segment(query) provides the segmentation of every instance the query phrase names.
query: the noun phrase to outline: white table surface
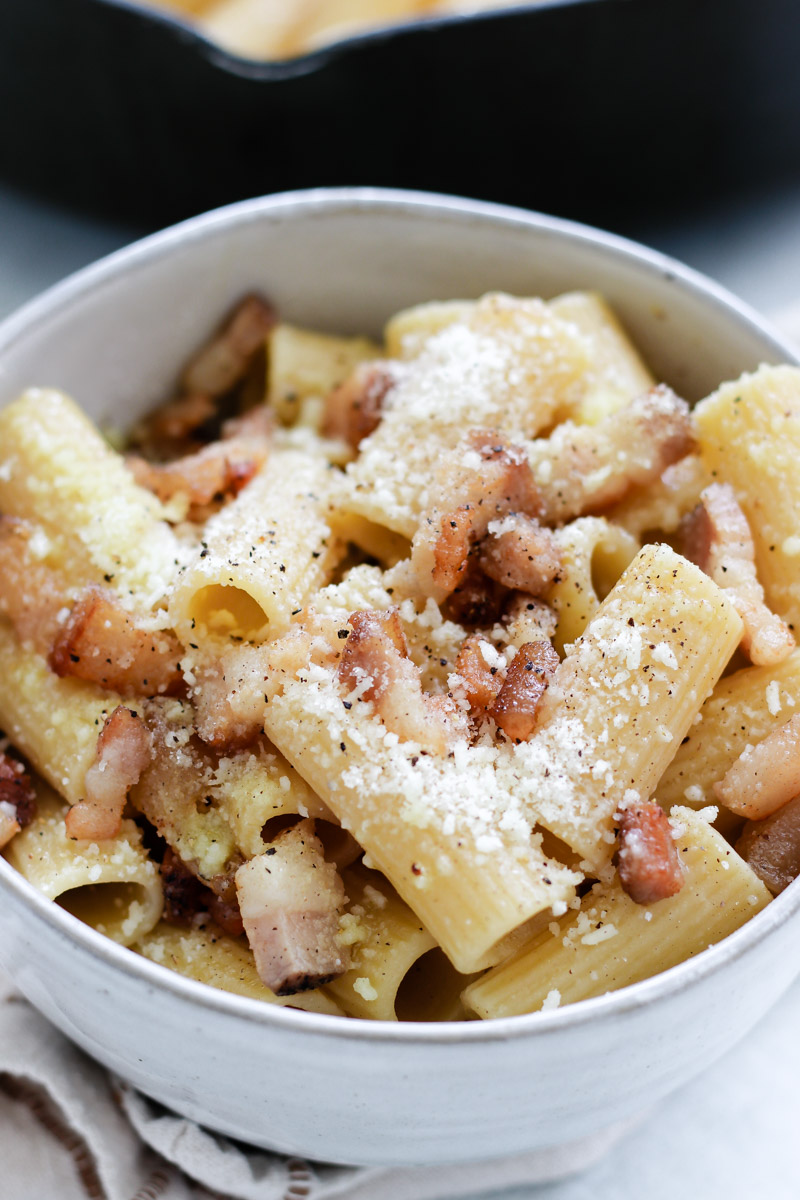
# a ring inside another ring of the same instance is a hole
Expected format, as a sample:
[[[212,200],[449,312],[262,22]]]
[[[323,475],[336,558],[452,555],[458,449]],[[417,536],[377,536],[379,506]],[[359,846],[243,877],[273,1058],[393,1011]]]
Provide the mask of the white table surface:
[[[488,1194],[481,1200],[700,1200],[799,1200],[800,1188],[800,986],[798,982],[743,1043],[700,1078],[664,1102],[597,1167],[561,1183]],[[636,235],[715,277],[763,312],[772,314],[800,304],[800,187],[765,196],[752,196],[683,220],[639,223]],[[62,276],[135,238],[142,231],[74,216],[0,184],[0,318]]]

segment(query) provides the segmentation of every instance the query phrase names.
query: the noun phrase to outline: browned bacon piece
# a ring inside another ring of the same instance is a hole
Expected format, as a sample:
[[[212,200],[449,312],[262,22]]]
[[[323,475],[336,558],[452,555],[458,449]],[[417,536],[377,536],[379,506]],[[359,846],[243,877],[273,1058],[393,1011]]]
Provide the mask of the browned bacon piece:
[[[69,838],[102,840],[115,836],[118,832],[128,792],[152,760],[152,736],[139,716],[128,708],[119,705],[106,720],[98,738],[96,758],[87,771],[85,781],[86,798],[72,807],[66,815],[66,827]]]
[[[194,669],[196,682],[192,695],[196,716],[197,733],[202,740],[220,752],[229,754],[250,744],[263,732],[264,712],[267,701],[265,691],[269,670],[262,647],[242,645],[226,651],[217,658],[205,660]]]
[[[560,662],[558,654],[548,641],[534,641],[521,646],[509,665],[504,683],[488,712],[498,726],[513,740],[518,742],[526,740],[534,731],[539,706],[550,679]]]
[[[244,928],[234,888],[229,889],[232,894],[226,899],[222,899],[210,887],[203,884],[191,870],[169,846],[165,852],[160,867],[165,903],[163,918],[173,924],[193,925],[196,919],[206,914],[229,936],[237,937],[243,933]]]
[[[350,964],[346,949],[338,944],[339,916],[345,902],[344,888],[335,867],[325,861],[321,843],[314,833],[314,821],[304,820],[283,833],[260,855],[244,864],[236,871],[236,889],[245,930],[261,980],[278,995],[288,995],[318,987],[345,972]]]
[[[541,509],[540,495],[532,477],[525,450],[493,431],[473,430],[453,453],[445,464],[433,507],[423,516],[412,543],[412,566],[421,590],[426,594],[432,592],[439,604],[463,582],[469,568],[470,548],[485,536],[490,522],[514,512],[536,517]]]
[[[222,427],[222,442],[236,442],[241,441],[245,447],[255,441],[268,443],[273,434],[275,422],[273,412],[266,403],[257,403],[246,411],[223,422]]]
[[[755,665],[774,665],[787,657],[795,648],[795,640],[789,627],[765,605],[763,588],[757,577],[755,563],[755,548],[747,520],[729,484],[713,483],[701,493],[700,503],[681,525],[684,553],[720,587],[728,592],[743,621],[742,649]]]
[[[500,619],[507,594],[502,587],[483,573],[475,557],[470,555],[463,579],[441,604],[442,616],[469,629],[485,628],[494,624]]]
[[[732,811],[751,820],[763,820],[800,793],[800,715],[795,715],[783,725],[774,730],[754,746],[748,745],[726,773],[722,780],[714,784],[714,793],[719,801]]]
[[[202,427],[217,417],[217,406],[210,396],[199,392],[192,392],[180,396],[163,405],[145,419],[139,432],[143,435],[140,440],[155,450],[169,451],[174,448],[187,446]]]
[[[463,580],[467,571],[472,536],[473,514],[470,505],[464,505],[442,515],[438,522],[438,534],[433,547],[433,559],[432,578],[435,586],[447,595],[451,593]]]
[[[219,331],[194,357],[185,369],[182,379],[183,390],[189,393],[196,392],[215,398],[223,395],[236,385],[246,373],[252,359],[264,346],[265,340],[277,321],[276,310],[257,295],[249,295],[241,301]]]
[[[361,441],[372,433],[380,423],[386,397],[396,384],[397,374],[395,365],[387,362],[369,362],[358,365],[348,379],[333,389],[326,398],[321,430],[323,436],[341,439],[348,443],[353,449],[357,449]]]
[[[486,527],[491,520],[509,513],[521,513],[538,517],[542,508],[542,498],[538,487],[534,481],[525,448],[517,445],[495,431],[478,429],[471,432],[466,439],[467,448],[480,455],[481,464],[472,474],[472,494],[467,498],[478,512],[475,521],[475,532],[481,537],[486,531]]]
[[[8,843],[14,835],[31,822],[36,814],[36,797],[32,782],[22,763],[0,752],[0,849]]]
[[[50,668],[58,675],[80,678],[117,692],[126,697],[150,697],[181,692],[183,686],[180,665],[181,646],[170,631],[150,631],[142,629],[111,592],[93,585],[83,592],[57,636],[49,657]]]
[[[737,853],[744,859],[773,895],[780,893],[800,874],[800,794],[764,820],[748,822],[735,846]]]
[[[646,485],[658,479],[666,468],[689,452],[693,443],[688,405],[664,385],[659,385],[594,426],[580,425],[565,421],[548,437],[529,443],[529,459],[542,499],[540,518],[547,524],[561,524],[583,513],[599,511],[618,501],[633,487]]]
[[[506,517],[502,524],[509,527],[494,533],[491,529],[480,545],[479,564],[484,573],[507,588],[524,591],[535,596],[541,595],[558,577],[562,564],[562,555],[552,533],[539,525],[538,521],[523,514]]]
[[[477,635],[470,635],[462,644],[455,663],[455,672],[463,682],[466,698],[470,706],[471,715],[476,716],[486,712],[495,700],[504,682],[505,671],[496,665],[490,665],[491,660],[497,656],[497,652],[487,640]]]
[[[620,814],[617,866],[622,889],[638,904],[648,906],[676,894],[683,885],[684,879],[668,818],[657,803],[645,802],[630,806]]]
[[[340,683],[349,691],[357,690],[359,699],[371,701],[387,728],[404,740],[414,740],[423,749],[435,754],[446,754],[454,738],[466,734],[465,718],[446,697],[428,695],[422,690],[420,672],[410,656],[397,609],[387,611],[361,610],[352,613],[349,619],[352,631],[346,640],[337,672]]]
[[[39,653],[46,653],[58,629],[58,613],[66,606],[63,584],[56,572],[44,564],[34,551],[36,532],[33,525],[27,521],[4,515],[0,517],[0,615],[10,620],[20,641],[31,644]]]
[[[250,438],[238,437],[212,443],[196,453],[168,463],[154,464],[136,456],[129,456],[126,461],[136,481],[166,503],[178,495],[186,496],[189,503],[188,517],[194,521],[207,518],[209,505],[221,503],[237,495],[263,465],[267,458],[268,442],[266,438]]]

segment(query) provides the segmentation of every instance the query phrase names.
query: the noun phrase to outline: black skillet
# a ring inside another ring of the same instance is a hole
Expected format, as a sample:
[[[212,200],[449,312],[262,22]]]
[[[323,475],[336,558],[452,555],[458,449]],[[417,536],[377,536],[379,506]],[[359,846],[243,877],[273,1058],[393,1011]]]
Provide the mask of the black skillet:
[[[253,194],[323,183],[397,185],[505,201],[624,229],[644,214],[683,213],[696,205],[800,174],[800,19],[796,0],[552,0],[529,8],[438,19],[355,37],[289,63],[254,63],[226,54],[179,22],[122,0],[0,0],[0,173],[5,179],[95,213],[153,226]]]

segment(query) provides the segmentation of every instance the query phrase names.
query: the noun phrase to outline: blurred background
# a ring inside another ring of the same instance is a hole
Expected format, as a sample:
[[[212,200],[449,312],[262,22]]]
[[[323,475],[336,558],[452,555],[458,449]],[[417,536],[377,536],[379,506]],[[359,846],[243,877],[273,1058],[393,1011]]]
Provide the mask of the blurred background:
[[[711,273],[767,312],[793,301],[800,262],[800,18],[795,0],[541,0],[503,5],[502,0],[42,0],[4,0],[0,7],[0,232],[3,260],[0,296],[3,311],[75,267],[141,234],[215,206],[266,192],[326,184],[365,184],[427,189],[516,204],[599,225],[656,245]]]

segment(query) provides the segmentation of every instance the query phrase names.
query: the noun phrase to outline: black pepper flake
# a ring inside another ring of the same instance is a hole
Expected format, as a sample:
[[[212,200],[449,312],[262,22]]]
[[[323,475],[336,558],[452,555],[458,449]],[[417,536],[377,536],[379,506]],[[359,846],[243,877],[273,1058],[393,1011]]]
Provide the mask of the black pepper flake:
[[[342,752],[346,752],[346,743],[344,742],[340,742],[340,749]]]
[[[343,705],[347,711],[352,710],[352,702],[348,701],[343,701]]]
[[[349,638],[349,630],[345,628],[337,630],[337,637],[342,640]]]

